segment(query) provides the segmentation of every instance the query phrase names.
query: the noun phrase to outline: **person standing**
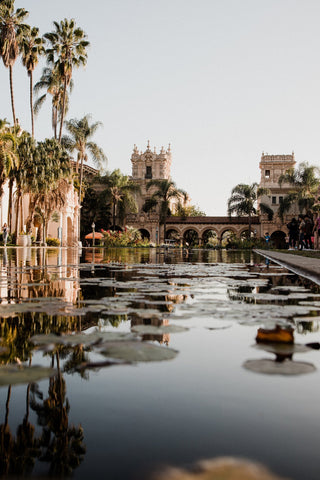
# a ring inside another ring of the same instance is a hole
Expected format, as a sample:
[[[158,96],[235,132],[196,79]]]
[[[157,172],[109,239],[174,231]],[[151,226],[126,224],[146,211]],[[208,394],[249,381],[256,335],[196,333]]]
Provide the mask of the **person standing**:
[[[305,241],[304,243],[305,235],[305,228],[306,226],[303,215],[299,215],[298,219],[299,223],[299,250],[303,250],[304,247],[305,249]]]
[[[304,218],[305,226],[305,242],[306,248],[311,249],[312,249],[313,245],[312,244],[312,234],[314,225],[313,220],[311,217],[312,214],[306,214]]]
[[[270,245],[270,238],[271,238],[269,234],[269,232],[266,232],[264,237],[265,239],[266,244],[266,248],[269,249]]]
[[[314,248],[317,249],[319,248],[320,230],[320,213],[318,213],[316,220],[315,220],[313,232],[314,234]]]
[[[295,217],[293,217],[289,223],[288,222],[287,226],[289,233],[289,248],[293,249],[297,247],[299,232],[298,223]]]
[[[8,230],[7,225],[8,224],[4,223],[3,228],[3,238],[4,246],[6,246],[8,235]]]

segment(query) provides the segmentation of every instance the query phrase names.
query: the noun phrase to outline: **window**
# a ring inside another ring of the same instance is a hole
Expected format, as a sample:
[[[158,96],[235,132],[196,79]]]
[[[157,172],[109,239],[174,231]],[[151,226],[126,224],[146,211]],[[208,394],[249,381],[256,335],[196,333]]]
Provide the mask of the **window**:
[[[276,204],[276,196],[272,196],[272,204]]]
[[[270,170],[265,170],[265,178],[270,178]]]
[[[152,179],[152,166],[146,166],[146,171],[145,178],[148,179]]]
[[[280,205],[283,201],[283,196],[279,196],[279,203]]]

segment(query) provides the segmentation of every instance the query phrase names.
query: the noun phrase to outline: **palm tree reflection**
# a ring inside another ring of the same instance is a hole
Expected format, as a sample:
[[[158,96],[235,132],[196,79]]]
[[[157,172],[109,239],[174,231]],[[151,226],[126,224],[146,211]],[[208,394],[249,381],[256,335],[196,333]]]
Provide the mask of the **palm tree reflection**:
[[[38,422],[42,427],[42,434],[40,438],[40,461],[49,462],[49,474],[58,476],[63,475],[70,475],[75,468],[80,465],[84,457],[86,450],[84,443],[84,434],[81,425],[77,426],[69,425],[69,417],[70,405],[66,393],[66,383],[61,372],[60,365],[59,350],[55,354],[56,360],[57,376],[51,378],[49,382],[48,397],[41,402],[37,402],[36,398],[42,399],[42,393],[35,389],[32,391],[31,407],[36,413],[38,417]]]

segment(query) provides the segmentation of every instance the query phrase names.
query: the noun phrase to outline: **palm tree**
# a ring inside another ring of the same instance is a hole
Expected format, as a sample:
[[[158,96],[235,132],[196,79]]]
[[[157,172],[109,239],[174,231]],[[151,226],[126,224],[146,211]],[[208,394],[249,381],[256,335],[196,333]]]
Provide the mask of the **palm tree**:
[[[134,194],[140,192],[140,186],[130,180],[128,176],[122,174],[120,170],[116,169],[110,174],[103,176],[98,182],[106,184],[106,188],[102,193],[102,197],[107,204],[110,201],[112,209],[112,228],[115,228],[117,215],[121,223],[124,221],[125,216],[128,211],[137,212],[137,206]]]
[[[44,67],[40,80],[34,85],[34,91],[37,95],[42,90],[47,91],[35,100],[34,107],[34,111],[37,115],[49,93],[52,97],[52,126],[55,140],[57,137],[57,130],[58,122],[61,118],[64,92],[64,86],[61,77],[57,68]],[[65,115],[68,111],[69,99],[68,93],[66,93],[65,102]],[[69,91],[71,92],[73,88],[73,82],[71,79],[69,86]]]
[[[55,31],[44,35],[44,36],[51,44],[51,48],[46,49],[47,58],[49,63],[54,65],[58,70],[64,85],[61,120],[60,122],[59,141],[60,143],[62,136],[62,129],[64,120],[67,89],[72,78],[73,68],[86,65],[87,57],[86,49],[89,45],[89,43],[86,39],[86,35],[82,29],[76,26],[74,19],[69,20],[65,19],[59,23],[54,21]]]
[[[22,56],[22,61],[27,70],[30,81],[30,105],[31,113],[32,133],[32,137],[34,137],[34,121],[33,98],[33,72],[35,68],[39,61],[39,57],[44,53],[44,39],[38,36],[39,32],[39,28],[33,27],[34,28],[29,27],[25,32],[22,38],[21,44]]]
[[[3,192],[3,185],[5,181],[9,175],[11,170],[16,166],[18,166],[18,162],[17,145],[15,136],[7,129],[2,129],[0,132],[0,197]]]
[[[149,181],[146,186],[147,191],[151,188],[156,186],[156,190],[153,192],[151,197],[145,201],[143,208],[144,212],[148,212],[157,206],[158,206],[160,215],[160,224],[164,224],[164,240],[166,237],[166,225],[167,217],[171,214],[170,207],[170,201],[175,199],[179,201],[182,199],[187,199],[187,195],[185,191],[177,188],[175,183],[171,180],[167,179],[155,179]]]
[[[268,189],[259,187],[258,183],[254,183],[250,185],[244,184],[239,184],[232,189],[231,195],[228,201],[228,214],[230,218],[233,213],[239,216],[248,216],[248,234],[251,239],[251,231],[252,215],[256,215],[257,213],[256,205],[258,198],[269,193]],[[273,216],[273,211],[267,204],[260,203],[259,207],[261,212],[268,214],[269,219],[271,220]]]
[[[11,101],[14,126],[16,123],[16,119],[14,101],[13,85],[12,72],[12,68],[19,54],[19,37],[26,27],[22,22],[29,13],[23,8],[18,8],[15,12],[14,7],[14,0],[2,0],[0,4],[0,54],[6,68],[9,68],[9,75],[10,85]]]
[[[42,219],[44,240],[46,237],[46,232],[49,219],[54,210],[61,207],[65,203],[68,181],[70,177],[70,159],[68,154],[55,139],[46,139],[45,141],[39,142],[33,156],[33,161],[26,166],[25,171],[25,175],[26,181],[24,185],[24,192],[30,194],[29,213],[29,217],[27,223],[27,231],[30,227],[31,223],[36,212],[40,215]]]
[[[94,142],[90,141],[93,136],[101,124],[101,122],[96,122],[90,125],[89,122],[91,116],[87,115],[80,120],[72,119],[66,122],[66,128],[70,136],[63,136],[61,143],[71,153],[77,150],[76,170],[78,174],[80,162],[79,193],[79,205],[81,205],[82,199],[83,168],[83,162],[88,160],[88,152],[93,160],[100,168],[107,162],[107,158],[102,149]],[[79,216],[79,236],[80,234],[80,214]]]
[[[281,219],[287,211],[288,212],[293,204],[297,203],[300,213],[311,208],[317,199],[317,194],[319,186],[319,177],[316,175],[319,174],[319,169],[315,166],[311,166],[306,162],[300,163],[297,169],[291,168],[284,174],[279,177],[279,185],[281,186],[285,183],[290,184],[291,189],[280,205],[278,213]]]
[[[16,222],[14,231],[17,235],[19,232],[18,228],[20,219],[20,227],[21,229],[24,223],[23,218],[23,214],[22,203],[23,193],[27,191],[27,186],[30,181],[30,174],[31,166],[34,162],[34,157],[36,149],[36,145],[35,140],[26,132],[24,132],[18,140],[18,145],[19,165],[12,170],[12,174],[10,177],[10,181],[15,181],[16,185]],[[19,218],[19,211],[21,215],[21,218]]]

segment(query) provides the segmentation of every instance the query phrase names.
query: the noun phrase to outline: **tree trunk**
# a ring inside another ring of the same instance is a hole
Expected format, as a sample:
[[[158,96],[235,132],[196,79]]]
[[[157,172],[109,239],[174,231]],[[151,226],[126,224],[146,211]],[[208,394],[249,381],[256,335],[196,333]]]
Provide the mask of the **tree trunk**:
[[[12,205],[13,187],[14,179],[12,178],[10,178],[9,183],[9,190],[8,209],[8,228],[10,234],[12,230]]]
[[[78,225],[78,240],[80,241],[81,236],[80,235],[81,221],[80,223],[81,215],[81,202],[82,190],[83,172],[83,154],[81,157],[80,173],[80,177],[79,182],[80,183],[79,188],[79,206]]]
[[[251,213],[249,213],[249,217],[248,230],[248,238],[250,241],[251,237]]]
[[[20,191],[18,188],[17,192],[16,207],[16,219],[15,232],[16,236],[18,235],[19,219],[19,214],[20,196]]]
[[[116,219],[116,202],[113,202],[113,229],[115,229]]]
[[[16,124],[16,117],[15,112],[14,99],[13,86],[12,71],[12,67],[10,64],[9,69],[9,74],[10,84],[11,102],[13,118],[13,122],[15,126]]]
[[[22,194],[20,194],[20,227],[21,231],[22,231],[24,227],[24,223],[23,206],[23,201]]]
[[[58,119],[57,121],[58,116],[58,112],[57,109],[53,104],[52,109],[52,124],[54,136],[55,139],[57,139],[57,125]]]
[[[34,138],[34,118],[33,101],[33,77],[32,70],[29,74],[30,80],[30,104],[31,116],[32,134],[32,138]]]
[[[65,76],[64,82],[64,86],[63,101],[61,116],[60,124],[59,139],[58,139],[61,144],[62,132],[64,119],[65,111],[66,96],[67,84],[67,80]]]

